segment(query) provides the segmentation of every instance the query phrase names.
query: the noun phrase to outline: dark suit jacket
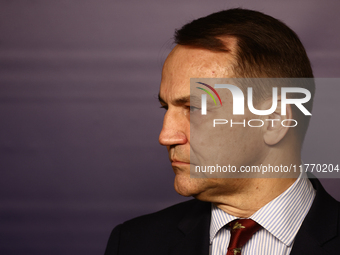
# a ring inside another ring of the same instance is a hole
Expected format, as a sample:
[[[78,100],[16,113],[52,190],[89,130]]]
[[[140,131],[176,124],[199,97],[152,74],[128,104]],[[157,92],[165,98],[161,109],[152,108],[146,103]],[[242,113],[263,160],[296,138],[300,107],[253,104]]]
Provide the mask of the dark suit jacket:
[[[196,200],[190,200],[190,201],[178,204],[158,212],[133,219],[126,222],[114,228],[109,239],[105,255],[159,255],[167,254],[180,255],[209,255],[209,238],[211,211],[211,203],[203,202]],[[316,196],[311,208],[296,236],[291,255],[322,255],[326,254],[335,255],[340,254],[340,203],[335,200],[325,191],[320,182],[316,179],[310,179],[316,191]]]

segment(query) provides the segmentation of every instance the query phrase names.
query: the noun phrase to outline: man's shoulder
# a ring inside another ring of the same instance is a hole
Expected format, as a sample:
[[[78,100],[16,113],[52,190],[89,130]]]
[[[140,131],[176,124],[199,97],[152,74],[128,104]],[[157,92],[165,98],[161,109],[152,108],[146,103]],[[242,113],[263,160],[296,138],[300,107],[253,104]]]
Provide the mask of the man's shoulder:
[[[316,191],[316,195],[312,205],[300,228],[300,229],[295,238],[293,249],[291,253],[292,255],[299,254],[340,254],[340,248],[339,244],[340,240],[340,203],[327,193],[321,184],[319,180],[314,177],[310,179],[313,186]],[[305,246],[307,242],[309,245]]]
[[[207,202],[204,202],[195,199],[180,203],[154,213],[141,216],[127,221],[115,227],[110,235],[105,254],[132,254],[136,253],[145,254],[167,254],[169,250],[175,243],[179,243],[186,234],[199,233],[199,238],[204,239],[207,233],[206,228],[209,228],[210,218],[211,204]]]

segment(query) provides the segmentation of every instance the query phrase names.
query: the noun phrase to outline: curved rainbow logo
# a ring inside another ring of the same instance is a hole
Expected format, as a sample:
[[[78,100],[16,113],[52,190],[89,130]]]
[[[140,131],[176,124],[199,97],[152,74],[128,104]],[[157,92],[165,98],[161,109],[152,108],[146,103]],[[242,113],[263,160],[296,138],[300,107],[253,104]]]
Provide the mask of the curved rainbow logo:
[[[198,83],[205,86],[215,93],[215,94],[218,98],[221,105],[222,107],[222,102],[220,97],[216,90],[211,86],[207,84],[200,82],[196,82]],[[210,95],[210,96],[213,100],[216,106],[217,104],[215,98],[213,96],[209,91],[205,89],[200,87],[195,87],[204,91],[208,94]]]

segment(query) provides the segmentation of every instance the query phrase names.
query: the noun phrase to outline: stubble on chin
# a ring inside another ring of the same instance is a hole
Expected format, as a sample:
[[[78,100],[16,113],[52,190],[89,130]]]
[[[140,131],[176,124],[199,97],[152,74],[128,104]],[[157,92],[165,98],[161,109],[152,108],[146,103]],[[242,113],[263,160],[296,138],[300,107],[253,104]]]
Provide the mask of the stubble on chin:
[[[174,183],[174,187],[177,193],[183,196],[187,197],[191,196],[199,199],[199,198],[206,188],[206,180],[203,178],[191,178],[190,175],[190,169],[186,170],[188,171],[183,171],[183,169],[174,169],[176,175],[175,178]]]

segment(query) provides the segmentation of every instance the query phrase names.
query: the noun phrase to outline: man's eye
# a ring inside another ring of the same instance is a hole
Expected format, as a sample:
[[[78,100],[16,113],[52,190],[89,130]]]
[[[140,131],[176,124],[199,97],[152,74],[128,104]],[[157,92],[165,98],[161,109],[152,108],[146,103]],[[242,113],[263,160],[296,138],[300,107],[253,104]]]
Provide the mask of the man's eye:
[[[197,111],[202,109],[192,106],[188,107],[190,108],[190,113],[192,113],[196,111]]]

